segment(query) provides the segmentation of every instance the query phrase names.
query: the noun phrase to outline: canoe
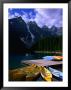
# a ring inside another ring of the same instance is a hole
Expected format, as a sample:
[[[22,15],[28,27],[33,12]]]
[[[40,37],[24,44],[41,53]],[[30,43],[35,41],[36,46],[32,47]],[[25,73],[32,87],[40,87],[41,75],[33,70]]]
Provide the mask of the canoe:
[[[25,70],[26,74],[26,81],[33,81],[37,79],[40,75],[39,69],[41,69],[39,67],[34,64],[33,64],[29,66],[25,69],[26,71]]]
[[[12,81],[31,81],[35,80],[40,76],[39,67],[34,64],[32,64],[32,65],[20,68],[12,70],[9,71],[9,80]]]
[[[54,69],[50,67],[49,68],[49,69],[54,77],[55,78],[59,80],[63,80],[63,73],[60,71],[56,69]]]
[[[37,73],[31,74],[26,75],[26,81],[34,81],[38,79],[40,75],[40,73],[38,71]]]
[[[52,81],[52,75],[50,71],[44,67],[42,67],[41,74],[42,78],[46,81]]]
[[[47,61],[51,60],[60,61],[63,59],[63,56],[45,56],[41,58],[45,59],[43,60],[49,60]]]
[[[26,75],[25,73],[21,72],[21,70],[19,69],[15,69],[17,70],[10,70],[9,73],[9,81],[25,81]]]
[[[52,60],[55,58],[52,56],[45,56],[41,58],[45,59],[43,60],[49,60],[47,61]]]
[[[52,60],[59,61],[63,60],[63,56],[53,56],[54,59]]]

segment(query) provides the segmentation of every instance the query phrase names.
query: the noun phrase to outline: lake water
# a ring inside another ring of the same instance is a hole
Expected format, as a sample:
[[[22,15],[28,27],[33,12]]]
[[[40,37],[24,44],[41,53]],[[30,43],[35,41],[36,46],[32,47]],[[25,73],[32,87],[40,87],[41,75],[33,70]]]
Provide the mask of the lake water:
[[[49,56],[58,55],[60,54],[52,54],[44,53],[40,53],[38,54],[20,54],[22,55],[18,54],[10,54],[9,57],[9,69],[13,69],[25,66],[27,65],[21,63],[22,60],[27,60],[40,59],[45,56]]]
[[[38,53],[40,54],[36,53],[38,54],[27,54],[23,55],[25,54],[19,55],[21,54],[17,55],[19,54],[10,54],[9,57],[9,69],[13,69],[18,68],[25,66],[27,65],[21,63],[22,60],[27,60],[40,59],[45,56],[56,56],[57,55],[62,56],[60,54],[56,54],[52,53],[53,54],[49,53]]]

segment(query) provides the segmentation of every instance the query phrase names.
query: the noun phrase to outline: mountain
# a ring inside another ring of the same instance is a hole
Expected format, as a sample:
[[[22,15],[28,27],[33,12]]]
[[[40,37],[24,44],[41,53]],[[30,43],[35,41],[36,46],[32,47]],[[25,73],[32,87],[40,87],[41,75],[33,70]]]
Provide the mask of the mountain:
[[[50,30],[46,25],[42,27],[43,36],[46,37],[50,36],[51,34]]]
[[[57,36],[62,35],[62,27],[57,27],[53,25],[50,29],[51,35],[53,36]]]
[[[16,40],[21,41],[19,42],[24,44],[22,45],[28,48],[30,48],[33,42],[34,35],[33,37],[33,35],[30,31],[27,24],[24,22],[24,19],[23,21],[21,17],[17,17],[19,18],[14,18],[9,20],[9,30],[10,34],[9,32],[10,39],[14,38],[14,41],[16,38]]]
[[[49,37],[54,36],[61,36],[62,34],[62,27],[57,27],[53,25],[51,28],[48,28],[46,25],[42,27],[42,29],[44,36],[48,37],[49,35]]]
[[[42,29],[35,23],[37,22],[32,21],[34,22],[31,21],[29,22],[28,23],[28,24],[30,31],[34,36],[35,38],[34,37],[35,42],[36,42],[42,38],[43,38],[43,36]]]
[[[64,33],[62,32],[63,30],[62,29],[64,28],[60,27],[59,27],[57,31],[57,35],[60,36]]]
[[[22,53],[28,52],[30,47],[32,46],[32,39],[31,35],[28,30],[26,23],[23,21],[21,17],[19,17],[17,18],[9,19],[9,51],[12,52],[22,52],[20,53],[24,52]]]
[[[62,35],[62,28],[58,28],[54,26],[53,26],[50,28],[49,29],[46,25],[41,28],[35,23],[37,22],[31,21],[27,23],[25,23],[25,21],[20,17],[15,17],[17,18],[9,19],[9,50],[12,51],[20,52],[24,52],[28,51],[26,52],[32,51],[32,47],[38,42],[42,39],[48,37],[58,36]]]

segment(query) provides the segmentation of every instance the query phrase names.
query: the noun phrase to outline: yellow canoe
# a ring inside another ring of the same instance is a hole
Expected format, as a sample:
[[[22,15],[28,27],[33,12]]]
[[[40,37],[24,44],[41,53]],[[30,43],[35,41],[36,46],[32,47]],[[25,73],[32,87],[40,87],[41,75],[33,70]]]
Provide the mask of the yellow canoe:
[[[44,67],[42,67],[41,74],[42,78],[47,81],[52,81],[52,75],[50,71]]]
[[[40,75],[39,67],[34,64],[32,64],[32,65],[20,68],[12,70],[9,71],[9,80],[12,81],[32,81],[37,79]]]
[[[59,61],[63,60],[63,56],[53,56],[55,58],[53,59]]]

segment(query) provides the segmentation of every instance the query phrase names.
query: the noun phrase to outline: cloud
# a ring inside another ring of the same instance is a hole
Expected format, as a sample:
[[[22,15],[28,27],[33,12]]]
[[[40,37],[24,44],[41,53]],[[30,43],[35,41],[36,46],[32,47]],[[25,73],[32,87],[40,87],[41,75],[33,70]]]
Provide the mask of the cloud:
[[[10,19],[15,17],[14,14],[10,14],[9,12],[8,17]]]
[[[14,16],[18,16],[19,18],[20,14],[16,12],[15,12]]]
[[[36,13],[36,15],[35,20],[40,27],[43,27],[41,26],[46,25],[50,27],[53,25],[58,26],[62,26],[62,22],[61,24],[62,20],[62,15],[61,11],[62,13],[61,9],[35,9]]]
[[[26,23],[29,22],[28,15],[26,12],[22,11],[23,14],[21,16],[23,20],[25,20]]]
[[[30,21],[34,21],[39,25],[37,26],[44,27],[42,26],[47,25],[48,27],[52,27],[50,26],[54,25],[58,27],[61,27],[62,25],[62,9],[45,9],[41,8],[43,9],[39,8],[37,8],[35,9],[28,12],[26,12],[23,8],[22,10],[20,9],[18,13],[17,11],[13,9],[9,9],[9,18],[12,18],[16,16],[21,16],[22,18],[26,23]],[[34,11],[35,15],[33,13]]]

